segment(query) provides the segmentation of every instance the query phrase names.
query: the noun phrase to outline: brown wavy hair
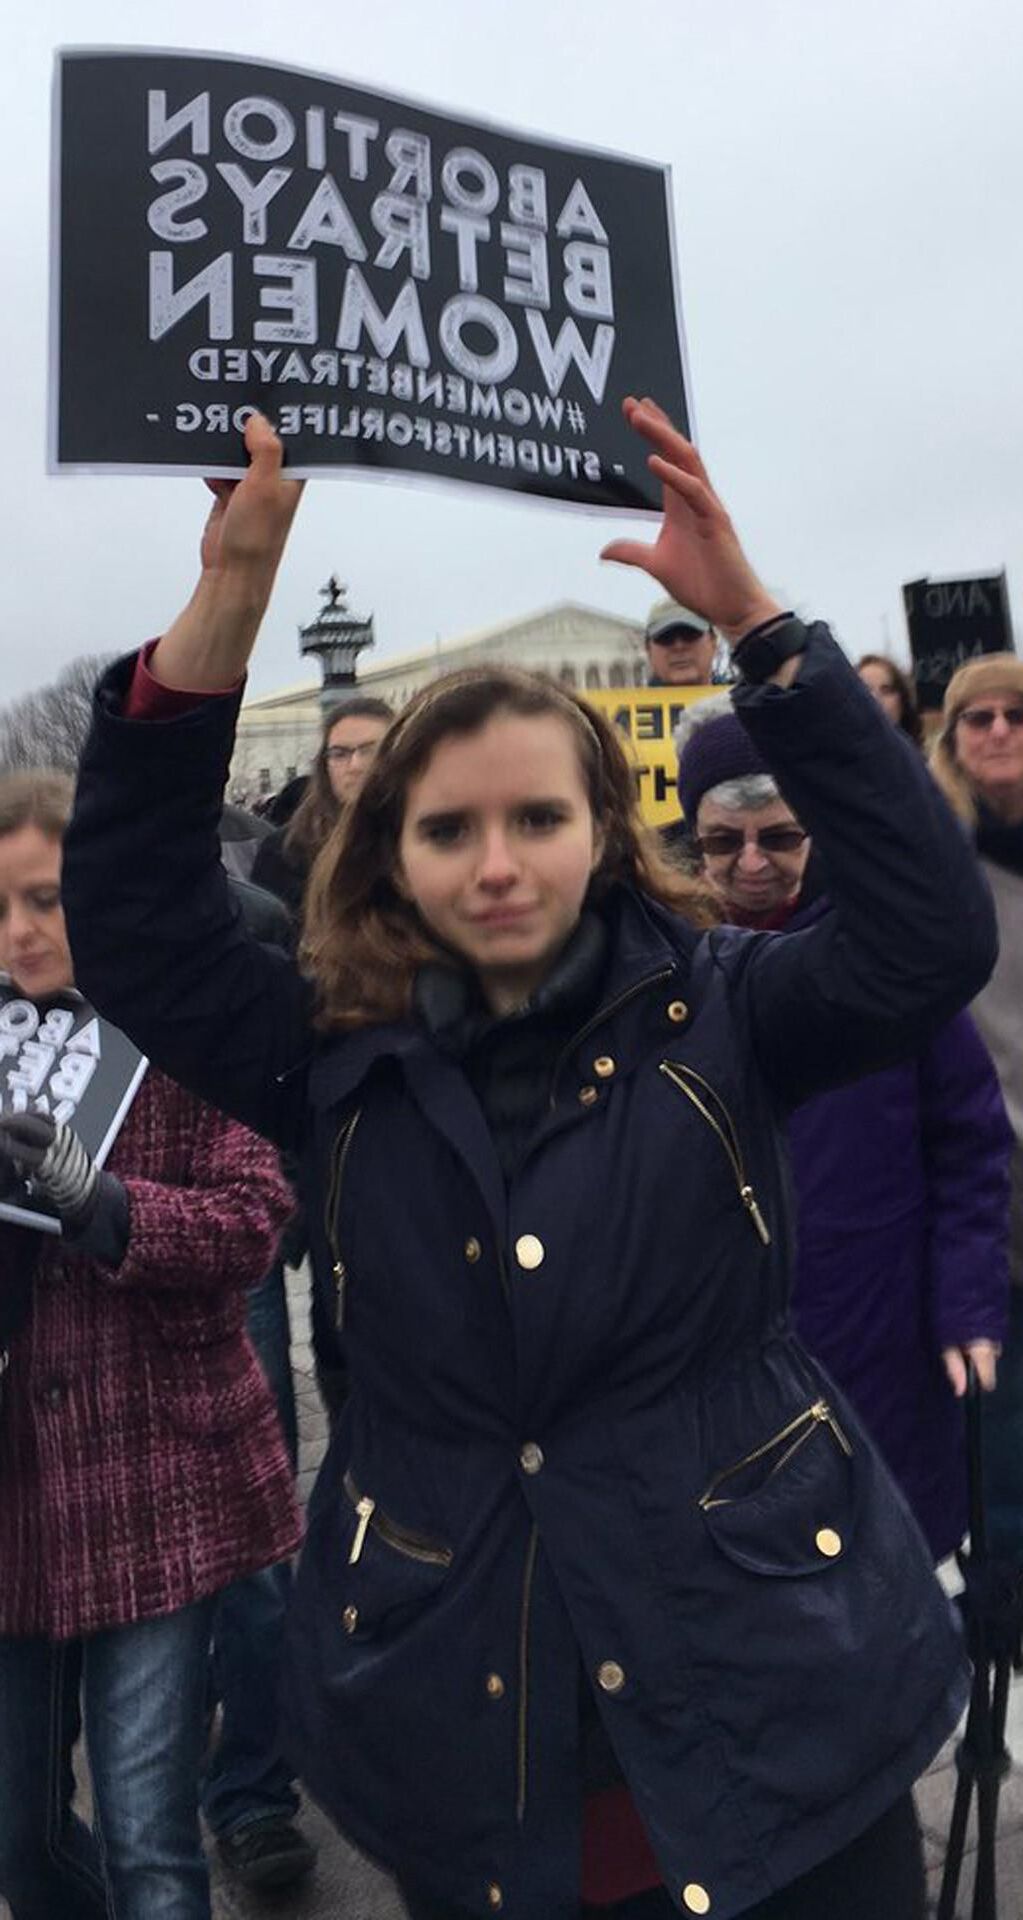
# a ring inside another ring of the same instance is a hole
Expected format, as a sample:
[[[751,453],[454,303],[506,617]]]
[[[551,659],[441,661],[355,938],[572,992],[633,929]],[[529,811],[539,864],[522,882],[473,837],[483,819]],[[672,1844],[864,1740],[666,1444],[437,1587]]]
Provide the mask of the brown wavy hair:
[[[856,662],[856,672],[869,665],[880,667],[889,674],[900,699],[900,718],[897,725],[919,748],[923,746],[923,726],[915,683],[911,675],[889,656],[876,653],[867,653]]]
[[[331,732],[340,720],[347,718],[377,718],[389,724],[394,719],[394,711],[383,699],[371,696],[355,696],[350,700],[338,703],[328,710],[323,721],[320,744],[311,768],[307,787],[285,830],[282,850],[299,868],[309,868],[333,830],[342,810],[331,786],[326,754]]]
[[[444,738],[477,733],[498,712],[528,717],[555,714],[568,725],[578,753],[592,812],[604,831],[604,850],[590,884],[590,898],[598,903],[615,883],[625,883],[703,926],[715,924],[721,916],[705,883],[670,864],[662,855],[657,837],[640,820],[634,775],[618,732],[609,720],[546,677],[511,668],[482,668],[449,674],[418,693],[385,735],[358,797],[339,822],[315,862],[307,891],[302,963],[319,988],[319,1024],[334,1031],[407,1017],[416,973],[428,961],[451,960],[394,883],[407,791]]]

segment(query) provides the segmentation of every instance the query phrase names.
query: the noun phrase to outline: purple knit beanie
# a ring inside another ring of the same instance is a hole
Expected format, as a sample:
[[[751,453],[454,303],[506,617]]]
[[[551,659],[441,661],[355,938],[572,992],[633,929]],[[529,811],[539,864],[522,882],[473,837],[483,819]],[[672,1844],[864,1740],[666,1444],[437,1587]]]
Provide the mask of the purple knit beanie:
[[[688,736],[679,749],[677,788],[684,815],[694,828],[700,801],[706,793],[722,783],[755,775],[769,775],[770,771],[758,753],[751,738],[734,712],[729,710],[701,720],[694,716]]]

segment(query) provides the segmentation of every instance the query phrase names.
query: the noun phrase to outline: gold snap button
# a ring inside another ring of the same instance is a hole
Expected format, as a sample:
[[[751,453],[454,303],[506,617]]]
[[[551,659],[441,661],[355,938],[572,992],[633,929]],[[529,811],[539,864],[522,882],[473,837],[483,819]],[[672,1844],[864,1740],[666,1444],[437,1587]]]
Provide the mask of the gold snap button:
[[[669,1002],[666,1009],[667,1017],[672,1023],[679,1024],[685,1021],[688,1016],[688,1006],[683,1000],[674,1000]]]
[[[825,1527],[818,1530],[815,1536],[815,1543],[818,1550],[823,1556],[830,1558],[836,1557],[842,1552],[843,1542],[839,1533],[831,1528]]]
[[[588,1084],[581,1087],[578,1094],[579,1103],[584,1106],[592,1106],[599,1098],[598,1090],[595,1086]]]
[[[701,1915],[709,1913],[711,1906],[711,1899],[706,1889],[698,1883],[688,1883],[682,1890],[682,1905],[691,1913]]]
[[[545,1257],[545,1250],[542,1242],[535,1234],[523,1234],[515,1241],[515,1254],[519,1265],[526,1270],[534,1270],[540,1267]]]
[[[479,1240],[475,1235],[467,1237],[464,1247],[464,1254],[466,1261],[473,1265],[481,1258],[482,1248]]]
[[[493,1700],[500,1700],[505,1695],[505,1684],[501,1676],[497,1672],[492,1672],[487,1675],[485,1684],[487,1696]]]
[[[487,1899],[489,1907],[495,1912],[500,1910],[503,1905],[503,1891],[497,1883],[489,1883],[487,1887]]]
[[[604,1661],[598,1669],[597,1680],[602,1690],[611,1694],[616,1694],[622,1690],[625,1684],[625,1672],[619,1663],[614,1661]]]
[[[616,1064],[613,1058],[609,1056],[600,1056],[593,1061],[593,1071],[600,1078],[610,1078],[616,1072]]]
[[[519,1458],[522,1469],[526,1474],[534,1475],[540,1472],[544,1464],[544,1455],[538,1443],[528,1442],[522,1446]]]
[[[359,1617],[358,1610],[354,1605],[349,1605],[344,1610],[342,1617],[342,1623],[346,1634],[353,1634],[357,1629]]]

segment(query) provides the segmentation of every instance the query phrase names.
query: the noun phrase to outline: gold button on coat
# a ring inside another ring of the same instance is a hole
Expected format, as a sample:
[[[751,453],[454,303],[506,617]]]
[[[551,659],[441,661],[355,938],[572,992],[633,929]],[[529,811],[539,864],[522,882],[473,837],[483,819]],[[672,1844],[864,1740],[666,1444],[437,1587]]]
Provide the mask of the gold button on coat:
[[[593,1063],[593,1072],[600,1078],[610,1078],[616,1072],[616,1064],[612,1056],[598,1056]]]
[[[535,1234],[523,1234],[515,1241],[515,1252],[518,1265],[527,1270],[534,1270],[540,1267],[545,1257],[545,1249],[541,1240]]]
[[[840,1534],[832,1528],[825,1527],[818,1530],[815,1536],[815,1543],[819,1552],[824,1556],[830,1558],[837,1557],[842,1551],[843,1543]]]
[[[579,1103],[585,1106],[592,1106],[599,1098],[598,1090],[595,1086],[588,1084],[581,1087],[578,1094]]]
[[[464,1257],[471,1264],[475,1263],[481,1258],[482,1248],[479,1240],[475,1235],[467,1237],[464,1247]]]
[[[698,1883],[689,1883],[683,1888],[681,1897],[683,1906],[692,1914],[705,1915],[710,1912],[711,1906],[710,1897],[706,1889]]]
[[[488,1904],[493,1911],[499,1911],[503,1905],[503,1895],[501,1887],[496,1883],[489,1883],[487,1887],[487,1898]]]
[[[599,1666],[597,1675],[598,1683],[602,1690],[611,1694],[615,1694],[621,1691],[625,1684],[625,1671],[617,1661],[605,1661]]]
[[[353,1605],[349,1605],[344,1610],[342,1617],[342,1623],[346,1633],[353,1634],[358,1626],[358,1609]]]
[[[501,1676],[497,1672],[492,1672],[487,1675],[485,1685],[488,1697],[493,1700],[500,1700],[505,1694],[505,1684]]]
[[[519,1457],[521,1466],[524,1472],[531,1475],[539,1473],[544,1464],[544,1456],[541,1448],[537,1443],[527,1442],[522,1446]]]
[[[666,1009],[667,1017],[672,1023],[679,1024],[685,1021],[688,1015],[688,1006],[683,1000],[674,1000],[669,1002]]]

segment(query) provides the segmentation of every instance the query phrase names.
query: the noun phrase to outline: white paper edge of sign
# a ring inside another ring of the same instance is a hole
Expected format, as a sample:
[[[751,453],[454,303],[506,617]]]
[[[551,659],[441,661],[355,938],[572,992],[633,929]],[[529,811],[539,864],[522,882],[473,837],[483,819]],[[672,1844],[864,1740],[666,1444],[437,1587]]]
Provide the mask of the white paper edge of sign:
[[[95,1166],[102,1167],[113,1143],[119,1132],[127,1112],[135,1098],[141,1081],[147,1070],[149,1063],[147,1056],[141,1056],[137,1066],[118,1106],[111,1120],[106,1133],[94,1156]]]
[[[527,493],[441,473],[422,474],[405,469],[382,469],[352,466],[303,467],[286,463],[284,471],[287,478],[306,481],[366,482],[370,484],[436,490],[458,489],[478,502],[503,503],[513,507],[538,508],[577,512],[590,517],[660,521],[664,510],[659,506],[631,506],[558,498],[552,495]],[[63,463],[48,470],[53,477],[76,476],[225,478],[237,482],[248,467],[169,465]]]
[[[6,1202],[0,1202],[0,1219],[9,1221],[15,1225],[30,1226],[58,1236],[62,1234],[61,1221],[52,1215],[34,1212],[29,1206],[19,1206]]]
[[[209,464],[80,463],[60,461],[58,451],[59,411],[60,236],[61,84],[64,62],[85,57],[149,57],[236,62],[242,65],[286,72],[365,94],[375,91],[371,86],[289,63],[210,50],[97,44],[59,47],[55,50],[51,100],[50,259],[49,287],[50,331],[46,471],[49,476],[237,478],[244,467]],[[406,469],[380,470],[354,465],[348,466],[287,466],[288,475],[298,480],[336,478],[469,490],[477,500],[481,494],[531,505],[575,510],[602,517],[660,519],[661,508],[566,500],[441,473],[419,474]],[[690,434],[695,445],[695,412],[681,302],[670,166],[606,147],[585,146],[553,136],[534,134],[493,120],[450,110],[450,115],[505,137],[515,137],[563,150],[631,164],[661,175],[665,190],[671,279],[683,384],[689,407]],[[383,86],[375,90],[394,104],[445,117],[446,109],[413,96],[391,94]]]

